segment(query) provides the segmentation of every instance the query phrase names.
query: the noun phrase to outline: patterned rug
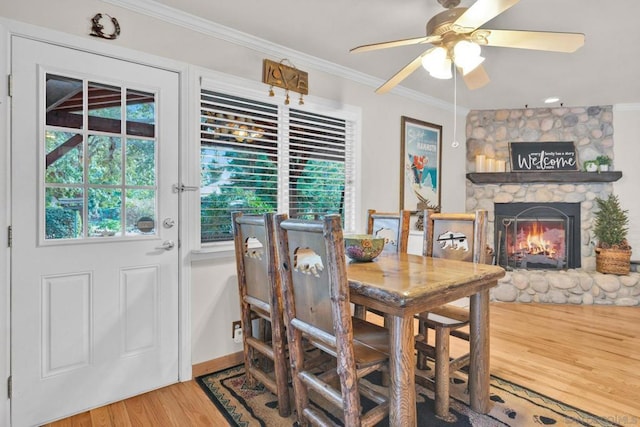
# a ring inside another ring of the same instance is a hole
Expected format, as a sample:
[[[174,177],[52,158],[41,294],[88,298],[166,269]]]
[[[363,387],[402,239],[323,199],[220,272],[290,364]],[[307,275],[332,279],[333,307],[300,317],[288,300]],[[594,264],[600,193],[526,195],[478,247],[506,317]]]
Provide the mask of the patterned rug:
[[[620,426],[616,424],[502,379],[491,376],[491,393],[492,409],[488,415],[477,414],[469,408],[465,374],[457,373],[452,379],[451,390],[452,397],[450,410],[456,417],[456,422],[449,423],[436,418],[434,414],[433,392],[421,386],[417,385],[417,417],[419,426],[453,427],[534,426]],[[278,415],[276,398],[273,394],[261,386],[250,388],[245,385],[244,366],[240,365],[222,371],[196,378],[196,380],[221,412],[226,416],[230,426],[246,427],[255,426],[269,427],[296,426],[295,417],[282,418]],[[373,384],[379,384],[379,378],[372,376],[366,377]],[[384,419],[378,426],[388,426],[388,420]]]

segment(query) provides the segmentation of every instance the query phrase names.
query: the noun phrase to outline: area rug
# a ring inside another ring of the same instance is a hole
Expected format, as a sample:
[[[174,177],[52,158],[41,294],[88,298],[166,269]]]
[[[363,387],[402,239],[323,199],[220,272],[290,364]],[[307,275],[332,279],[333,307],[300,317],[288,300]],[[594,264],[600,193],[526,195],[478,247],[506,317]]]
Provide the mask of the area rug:
[[[477,414],[469,408],[465,374],[458,373],[452,378],[451,391],[452,397],[450,411],[456,418],[456,422],[446,422],[435,417],[434,412],[433,391],[417,385],[417,417],[419,426],[452,427],[482,427],[505,426],[515,427],[528,426],[620,426],[614,423],[502,379],[491,376],[491,393],[492,409],[488,415]],[[295,415],[283,419],[278,414],[276,396],[260,385],[253,389],[245,385],[244,365],[240,365],[195,379],[227,419],[230,426],[247,427],[259,426],[266,427],[296,426]],[[379,378],[373,376],[368,378],[372,384],[378,383]],[[383,427],[389,425],[386,419],[377,425]]]

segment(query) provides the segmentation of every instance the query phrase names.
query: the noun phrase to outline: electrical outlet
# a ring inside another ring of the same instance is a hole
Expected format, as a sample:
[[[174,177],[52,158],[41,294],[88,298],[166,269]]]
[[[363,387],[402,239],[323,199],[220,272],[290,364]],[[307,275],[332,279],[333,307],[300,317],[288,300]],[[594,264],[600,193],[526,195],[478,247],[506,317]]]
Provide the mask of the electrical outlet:
[[[232,324],[232,337],[234,342],[237,343],[241,343],[242,341],[242,336],[243,332],[242,328],[241,323],[240,321],[234,321]]]
[[[235,331],[235,333],[233,339],[235,343],[242,343],[243,333],[242,328],[237,328]]]

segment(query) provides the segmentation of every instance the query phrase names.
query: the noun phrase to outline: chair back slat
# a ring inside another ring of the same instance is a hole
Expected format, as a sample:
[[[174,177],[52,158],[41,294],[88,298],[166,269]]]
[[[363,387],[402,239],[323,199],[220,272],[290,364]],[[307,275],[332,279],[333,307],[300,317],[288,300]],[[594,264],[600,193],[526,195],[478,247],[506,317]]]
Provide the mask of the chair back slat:
[[[240,263],[242,263],[245,271],[246,289],[247,295],[268,303],[270,302],[270,296],[271,287],[267,285],[271,282],[268,272],[270,263],[267,239],[263,217],[254,217],[254,218],[243,216],[238,219],[237,223],[239,232],[238,235],[241,240],[239,243],[242,252],[239,257]]]
[[[383,249],[383,253],[407,253],[411,211],[405,210],[393,213],[379,212],[373,209],[368,209],[367,233],[379,237],[385,238],[385,244]]]
[[[278,237],[285,274],[289,274],[291,278],[292,292],[296,311],[294,317],[300,321],[334,335],[334,314],[331,302],[332,292],[330,272],[335,266],[330,265],[330,255],[323,235],[324,227],[324,221],[312,221],[291,219],[280,223],[281,230]],[[286,255],[282,251],[284,246],[287,250]]]
[[[423,255],[428,256],[480,263],[486,263],[487,215],[487,210],[478,210],[473,213],[438,213],[432,210],[426,210],[424,214],[425,229],[424,234]]]

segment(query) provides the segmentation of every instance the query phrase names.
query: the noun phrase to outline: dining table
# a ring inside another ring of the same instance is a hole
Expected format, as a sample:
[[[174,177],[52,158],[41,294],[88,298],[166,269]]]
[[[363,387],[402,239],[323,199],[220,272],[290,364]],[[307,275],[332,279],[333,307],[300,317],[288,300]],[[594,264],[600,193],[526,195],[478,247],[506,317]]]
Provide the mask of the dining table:
[[[470,325],[469,401],[471,409],[484,415],[490,411],[489,391],[490,383],[489,360],[490,351],[489,324],[489,291],[506,272],[499,266],[400,253],[379,256],[370,262],[348,262],[347,273],[350,289],[350,299],[352,303],[376,310],[385,314],[385,323],[389,329],[389,416],[390,426],[417,426],[415,383],[414,324],[415,315],[433,308],[469,296]]]

